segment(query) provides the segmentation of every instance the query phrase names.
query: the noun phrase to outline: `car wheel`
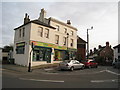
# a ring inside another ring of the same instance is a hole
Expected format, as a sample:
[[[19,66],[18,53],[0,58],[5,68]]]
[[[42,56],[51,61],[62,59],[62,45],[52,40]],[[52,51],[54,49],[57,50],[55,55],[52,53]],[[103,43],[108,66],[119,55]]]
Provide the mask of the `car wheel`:
[[[92,66],[88,66],[89,70],[91,67]]]
[[[98,66],[95,66],[96,69]]]
[[[81,68],[82,69],[86,68],[85,67],[84,64]]]
[[[74,69],[74,67],[71,67],[70,70],[73,71]]]

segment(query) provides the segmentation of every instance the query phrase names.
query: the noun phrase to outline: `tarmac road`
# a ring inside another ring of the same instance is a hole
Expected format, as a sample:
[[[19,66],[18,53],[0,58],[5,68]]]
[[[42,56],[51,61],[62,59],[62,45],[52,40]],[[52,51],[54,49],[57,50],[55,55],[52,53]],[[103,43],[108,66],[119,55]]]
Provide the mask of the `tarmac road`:
[[[35,70],[31,72],[25,72],[27,73],[21,72],[20,72],[9,70],[3,70],[3,80],[2,85],[3,83],[3,88],[115,88],[117,89],[119,85],[118,76],[120,75],[117,69],[113,69],[112,67],[108,66],[100,66],[97,68],[88,69],[80,70],[76,70],[72,72],[70,71],[61,71],[57,69],[49,68],[51,69],[40,70],[42,69]]]

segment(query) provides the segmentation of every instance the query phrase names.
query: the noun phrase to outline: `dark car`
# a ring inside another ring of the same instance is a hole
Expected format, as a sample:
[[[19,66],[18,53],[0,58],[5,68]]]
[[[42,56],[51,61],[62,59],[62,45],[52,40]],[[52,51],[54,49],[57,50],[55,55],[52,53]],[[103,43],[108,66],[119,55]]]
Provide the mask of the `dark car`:
[[[86,66],[84,67],[90,68],[94,67],[97,68],[98,67],[98,63],[97,63],[93,60],[91,59],[86,60],[81,62]]]
[[[116,59],[118,60],[115,60],[112,64],[113,67],[116,68],[120,69],[120,59]]]

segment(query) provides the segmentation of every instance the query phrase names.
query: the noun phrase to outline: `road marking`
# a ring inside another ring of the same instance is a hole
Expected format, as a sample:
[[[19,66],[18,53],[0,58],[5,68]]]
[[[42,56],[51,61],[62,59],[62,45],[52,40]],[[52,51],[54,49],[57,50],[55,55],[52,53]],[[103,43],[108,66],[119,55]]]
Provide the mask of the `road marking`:
[[[45,80],[33,79],[28,79],[24,78],[20,78],[18,79],[25,80],[29,80],[36,81],[49,82],[54,82],[59,83],[63,83],[65,81],[53,80]]]
[[[117,79],[113,79],[111,80],[91,80],[90,82],[94,83],[98,83],[107,82],[118,82],[118,80]]]
[[[109,70],[106,70],[106,72],[117,75],[120,75],[120,74],[113,72]]]

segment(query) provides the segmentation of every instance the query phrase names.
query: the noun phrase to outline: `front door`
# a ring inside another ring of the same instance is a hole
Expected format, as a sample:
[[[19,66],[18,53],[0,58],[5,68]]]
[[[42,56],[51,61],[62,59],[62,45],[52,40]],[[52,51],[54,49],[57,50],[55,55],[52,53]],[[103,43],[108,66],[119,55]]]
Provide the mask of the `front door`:
[[[51,63],[51,49],[46,49],[45,54],[45,61],[47,61],[47,63]]]

